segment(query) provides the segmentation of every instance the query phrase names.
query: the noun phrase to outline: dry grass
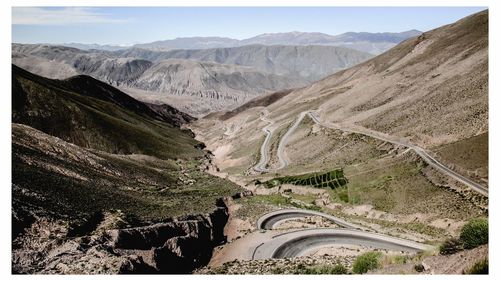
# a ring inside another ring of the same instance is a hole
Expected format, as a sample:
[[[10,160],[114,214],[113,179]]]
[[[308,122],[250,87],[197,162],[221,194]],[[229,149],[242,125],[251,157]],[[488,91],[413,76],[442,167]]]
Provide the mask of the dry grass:
[[[478,181],[482,179],[488,180],[488,132],[466,139],[441,146],[434,149],[437,154],[438,159],[461,174],[467,175]]]

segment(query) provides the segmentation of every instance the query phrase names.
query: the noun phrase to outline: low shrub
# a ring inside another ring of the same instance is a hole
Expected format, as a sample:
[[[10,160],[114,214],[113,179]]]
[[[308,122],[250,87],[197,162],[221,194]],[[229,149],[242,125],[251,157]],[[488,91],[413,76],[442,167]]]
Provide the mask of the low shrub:
[[[376,269],[380,267],[380,262],[379,260],[381,256],[381,252],[367,252],[357,257],[353,265],[353,269],[352,271],[357,274],[362,274],[367,272],[370,270]]]
[[[471,220],[463,226],[460,235],[460,239],[463,243],[465,249],[471,249],[479,246],[488,243],[488,220],[485,218],[477,218]]]
[[[348,274],[348,270],[344,265],[340,264],[335,264],[337,265],[331,265],[311,266],[307,267],[298,269],[295,273],[296,274],[316,274],[314,275],[321,274],[337,275],[344,274]]]
[[[414,269],[416,272],[420,272],[419,273],[424,271],[425,269],[425,267],[421,264],[416,264],[414,265]]]
[[[450,255],[455,253],[461,250],[463,250],[463,243],[461,240],[454,238],[449,238],[451,239],[447,239],[444,243],[440,245],[439,249],[439,253],[442,255]]]
[[[464,273],[469,274],[488,274],[488,258],[486,258],[476,263],[466,272]]]

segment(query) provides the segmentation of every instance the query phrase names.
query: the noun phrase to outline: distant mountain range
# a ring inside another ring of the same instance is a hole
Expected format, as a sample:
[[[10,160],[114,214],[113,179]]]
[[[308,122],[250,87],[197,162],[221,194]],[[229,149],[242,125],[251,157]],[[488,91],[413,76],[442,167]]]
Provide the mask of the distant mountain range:
[[[89,44],[81,43],[64,43],[60,44],[47,44],[50,45],[54,45],[63,46],[81,49],[82,50],[96,50],[113,51],[120,50],[132,47],[130,46],[110,45]]]
[[[12,44],[12,60],[14,64],[36,74],[55,79],[62,79],[81,74],[88,75],[117,87],[139,99],[153,103],[167,103],[194,116],[199,117],[212,112],[224,110],[231,110],[259,95],[290,88],[300,87],[365,61],[393,47],[400,42],[411,37],[418,36],[422,32],[415,30],[397,33],[384,33],[350,32],[334,36],[316,32],[267,33],[243,40],[219,37],[187,37],[136,45],[129,47],[110,45],[71,43],[58,45],[48,44]]]
[[[159,41],[143,44],[137,44],[132,47],[153,50],[190,49],[199,49],[222,48],[259,44],[264,45],[324,45],[345,47],[377,55],[384,52],[399,43],[409,38],[420,35],[422,32],[416,30],[404,31],[406,32],[392,33],[386,32],[382,33],[354,32],[348,32],[336,36],[317,32],[302,32],[270,33],[262,34],[251,38],[240,40],[222,37],[190,37]]]
[[[369,59],[372,55],[354,50],[330,46],[275,46],[253,45],[240,47],[191,50],[154,51],[136,48],[117,51],[82,50],[63,46],[12,44],[12,59],[14,64],[39,75],[57,79],[63,79],[80,74],[86,74],[117,87],[138,98],[152,102],[167,103],[192,115],[199,116],[216,111],[232,109],[261,94],[273,92],[278,90],[302,86],[336,72]]]
[[[349,32],[338,35],[332,35],[316,32],[303,32],[267,33],[241,40],[224,37],[186,37],[141,44],[136,44],[132,46],[105,45],[73,43],[57,44],[63,46],[72,47],[84,50],[100,50],[111,51],[122,50],[130,48],[138,48],[161,51],[177,49],[201,49],[222,48],[237,47],[256,44],[267,45],[324,45],[345,47],[377,55],[384,52],[399,43],[409,38],[420,35],[422,32],[415,30],[409,30],[409,31],[393,33],[389,32],[378,33],[360,32]]]
[[[370,54],[346,48],[330,46],[294,46],[274,45],[270,46],[264,45],[246,45],[241,47],[221,48],[189,50],[154,51],[135,48],[113,52],[113,55],[124,58],[137,58],[155,62],[167,59],[185,59],[251,67],[259,71],[280,75],[293,79],[301,83],[315,81],[335,72],[364,61],[372,57]]]

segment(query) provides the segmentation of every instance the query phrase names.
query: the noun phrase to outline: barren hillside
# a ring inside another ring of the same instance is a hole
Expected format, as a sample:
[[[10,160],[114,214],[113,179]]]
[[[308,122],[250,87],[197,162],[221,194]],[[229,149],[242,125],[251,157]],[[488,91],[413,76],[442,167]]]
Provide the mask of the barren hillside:
[[[455,23],[427,32],[416,38],[405,41],[389,51],[371,60],[335,74],[315,83],[292,92],[265,107],[269,114],[269,118],[275,121],[276,125],[293,122],[300,112],[312,110],[321,121],[339,126],[379,132],[430,149],[438,149],[442,145],[470,138],[488,131],[488,12],[484,11],[461,20]],[[245,110],[236,110],[239,114],[227,120],[225,124],[237,123],[248,116],[255,116],[252,123],[247,122],[239,133],[240,137],[234,136],[233,140],[242,145],[256,144],[259,137],[255,129],[266,125],[257,118],[263,108],[244,105]],[[487,155],[482,154],[482,167],[487,166]],[[221,130],[227,125],[221,124]],[[211,135],[217,134],[211,129]]]
[[[230,110],[257,96],[279,90],[300,86],[369,59],[372,55],[354,50],[330,46],[266,46],[258,45],[233,48],[221,48],[201,50],[177,50],[162,52],[134,48],[114,52],[97,50],[81,50],[69,47],[33,44],[34,45],[12,44],[12,58],[14,64],[35,73],[49,78],[62,79],[79,74],[88,75],[119,88],[139,99],[152,103],[166,103],[195,116],[202,116],[212,112]]]

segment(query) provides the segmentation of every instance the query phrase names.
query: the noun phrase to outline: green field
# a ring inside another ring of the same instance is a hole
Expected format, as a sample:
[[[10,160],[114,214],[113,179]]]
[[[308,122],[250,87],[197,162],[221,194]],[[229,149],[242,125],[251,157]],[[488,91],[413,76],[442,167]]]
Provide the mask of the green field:
[[[344,173],[342,169],[337,169],[328,172],[322,173],[311,173],[299,175],[291,176],[287,176],[275,178],[270,180],[263,183],[266,187],[271,188],[283,184],[288,184],[308,186],[312,186],[318,188],[331,187],[329,188],[333,189],[345,186],[348,182],[347,178],[345,178]]]

